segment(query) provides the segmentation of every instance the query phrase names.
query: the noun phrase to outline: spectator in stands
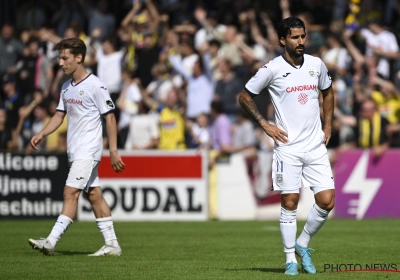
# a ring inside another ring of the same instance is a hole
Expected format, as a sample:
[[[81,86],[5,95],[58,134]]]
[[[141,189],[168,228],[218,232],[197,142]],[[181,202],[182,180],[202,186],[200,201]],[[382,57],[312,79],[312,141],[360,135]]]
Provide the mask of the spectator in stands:
[[[400,97],[398,92],[393,82],[385,80],[376,76],[369,76],[369,82],[375,89],[371,92],[371,96],[377,105],[378,110],[382,117],[386,118],[391,124],[395,124],[400,122]]]
[[[16,79],[14,75],[10,74],[6,74],[3,78],[3,90],[5,93],[6,99],[3,107],[6,112],[6,118],[5,129],[7,135],[11,134],[11,135],[15,134],[15,130],[17,126],[19,119],[19,110],[24,104],[22,96],[17,92],[16,87]]]
[[[132,117],[138,113],[138,104],[142,99],[141,93],[139,88],[137,84],[139,81],[138,79],[134,80],[134,72],[130,71],[129,69],[125,68],[122,72],[123,88],[121,93],[115,105],[120,109],[120,116],[118,124],[118,148],[124,148],[125,144],[129,131],[130,123]]]
[[[179,48],[179,52],[181,56],[183,69],[188,73],[192,75],[193,73],[193,68],[196,62],[198,61],[199,57],[197,53],[196,53],[193,45],[191,41],[190,42],[186,41],[181,41],[178,47]],[[182,82],[182,81],[177,82],[179,81],[176,79],[174,79],[175,85],[179,87],[181,87],[183,83]]]
[[[35,135],[39,133],[45,126],[49,121],[50,120],[50,116],[48,112],[47,105],[42,103],[35,107],[33,112],[34,116],[34,120],[32,124],[32,134]],[[25,148],[25,153],[28,154],[32,153],[34,151],[31,145],[28,143]],[[46,146],[46,138],[44,142],[43,140],[38,146],[39,150],[43,150]]]
[[[202,150],[206,150],[210,148],[211,146],[211,139],[209,123],[209,118],[207,114],[202,113],[197,116],[195,122],[188,120],[186,126],[190,135],[192,140],[190,144],[190,148],[196,148]]]
[[[232,129],[230,120],[224,112],[223,104],[220,100],[216,100],[211,103],[211,114],[213,121],[211,128],[211,143],[212,149],[219,151],[219,154],[222,155],[224,150],[228,149],[228,148],[232,143]]]
[[[35,3],[30,1],[26,1],[19,4],[20,8],[18,10],[16,21],[16,27],[18,30],[31,29],[38,29],[42,27],[46,20],[46,16],[43,11],[42,7],[35,5]]]
[[[170,92],[173,87],[173,83],[172,82],[169,78],[168,70],[167,66],[163,63],[158,63],[153,66],[152,71],[153,81],[147,86],[146,90],[155,100],[157,102],[161,104],[165,104],[168,93]]]
[[[237,43],[237,39],[238,33],[236,26],[232,25],[230,25],[225,32],[224,37],[224,43],[223,43],[220,51],[221,53],[221,57],[230,60],[233,67],[236,67],[242,64],[242,60],[239,47]]]
[[[219,62],[220,64],[221,59],[219,56],[219,51],[221,47],[221,45],[220,41],[214,39],[212,40],[211,40],[207,43],[203,44],[199,51],[203,55],[205,63],[210,70],[210,74],[212,78],[212,81],[215,88],[216,82],[222,78],[222,74],[220,72],[218,68]]]
[[[237,101],[238,96],[243,88],[243,84],[239,78],[235,75],[231,68],[230,60],[224,58],[219,64],[219,70],[222,76],[223,77],[219,80],[217,82],[215,90],[217,98],[223,102],[224,106],[225,112],[228,116],[232,122],[234,122],[237,114],[236,109],[238,104]]]
[[[307,28],[307,33],[305,45],[306,50],[306,53],[320,55],[321,51],[321,50],[325,44],[325,39],[323,35],[321,26],[318,26],[314,24],[314,19],[313,15],[309,12],[303,12],[298,15],[298,16],[301,20],[302,19],[305,24]]]
[[[241,109],[236,109],[236,122],[232,128],[232,144],[230,145],[224,146],[222,150],[226,153],[236,153],[241,152],[245,157],[250,159],[255,157],[255,150],[256,138],[253,124],[249,118],[246,112]]]
[[[125,147],[126,150],[140,150],[155,149],[159,143],[160,134],[158,124],[158,120],[154,116],[149,114],[149,107],[145,104],[146,103],[142,101],[138,103],[138,115],[136,115],[131,119],[129,131]]]
[[[91,6],[89,1],[82,0],[78,0],[80,5],[83,9],[89,22],[88,23],[88,30],[87,34],[92,34],[96,29],[100,30],[100,34],[96,38],[100,41],[106,38],[115,34],[116,23],[115,20],[115,16],[109,12],[108,0],[102,0],[96,1],[96,6]]]
[[[137,75],[140,80],[143,87],[146,88],[151,82],[153,78],[152,73],[152,69],[155,64],[157,64],[159,57],[160,49],[158,45],[154,43],[153,33],[149,31],[143,33],[143,47],[139,49],[136,49],[136,55]]]
[[[111,97],[112,101],[115,103],[119,96],[121,88],[122,77],[121,72],[122,65],[123,51],[119,50],[118,39],[113,36],[104,38],[101,47],[96,47],[97,72],[97,76],[104,82],[107,87]],[[118,124],[119,118],[119,108],[115,112],[115,116]]]
[[[227,29],[225,25],[219,23],[217,13],[216,11],[211,11],[207,12],[203,7],[199,7],[194,10],[194,15],[196,19],[201,25],[202,27],[196,32],[194,40],[196,40],[194,44],[197,51],[202,47],[202,45],[212,40],[216,40],[220,41],[223,40],[223,36]]]
[[[139,1],[141,0],[134,0],[133,3],[132,8],[126,15],[122,21],[121,24],[122,27],[127,27],[133,24],[133,30],[131,34],[131,38],[133,45],[136,50],[143,48],[145,43],[144,40],[144,34],[151,34],[152,40],[151,46],[153,46],[157,43],[158,37],[158,29],[161,18],[156,8],[151,0]]]
[[[357,147],[364,148],[371,148],[373,151],[375,157],[380,157],[389,147],[389,140],[387,136],[387,127],[389,123],[385,118],[381,117],[376,104],[373,99],[369,98],[362,103],[361,107],[360,116],[357,122],[355,129]]]
[[[181,110],[177,109],[177,105],[179,100],[177,91],[175,89],[171,89],[167,96],[165,104],[158,107],[158,111],[160,116],[160,140],[159,149],[166,150],[180,150],[186,148],[185,137],[185,125],[183,115]]]
[[[172,88],[168,93],[164,103],[160,103],[155,100],[148,91],[142,91],[143,100],[146,105],[151,108],[159,114],[160,130],[160,140],[158,148],[162,150],[180,150],[186,148],[185,137],[185,125],[183,116],[184,110],[183,107],[180,111],[177,107],[179,100],[179,96],[176,89]]]
[[[204,72],[203,62],[201,58],[197,60],[193,67],[192,74],[185,69],[182,61],[180,57],[176,56],[170,56],[169,60],[173,68],[181,75],[187,80],[188,84],[186,106],[186,116],[189,118],[193,118],[197,117],[201,113],[210,113],[210,105],[213,95],[213,87],[212,82],[208,76]]]
[[[177,34],[177,33],[172,30],[170,30],[166,32],[165,36],[161,42],[160,43],[161,45],[159,57],[159,62],[162,63],[168,64],[168,57],[171,55],[178,55],[179,53],[179,38]]]
[[[44,95],[47,96],[50,90],[51,83],[53,78],[53,73],[52,64],[44,54],[39,53],[39,39],[35,37],[31,37],[28,41],[26,45],[27,47],[24,56],[21,61],[21,68],[17,70],[19,70],[19,90],[25,95],[32,96],[34,90],[39,89],[44,92]]]
[[[15,72],[15,63],[17,62],[18,58],[22,56],[24,49],[24,45],[17,39],[13,38],[14,32],[14,26],[9,23],[5,23],[2,28],[1,32],[0,43],[0,74],[2,78],[8,71]]]
[[[56,34],[62,38],[65,34],[66,30],[71,23],[75,23],[82,27],[83,27],[85,22],[85,18],[78,5],[76,0],[61,0],[61,6],[57,7],[56,11],[52,16],[51,23],[55,26]]]
[[[399,47],[395,35],[389,31],[384,29],[383,25],[380,21],[375,19],[368,20],[367,28],[361,29],[361,36],[365,39],[366,43],[366,51],[365,55],[368,59],[374,56],[377,61],[377,73],[382,77],[386,79],[390,77],[390,60],[397,60],[399,56]]]
[[[9,147],[14,150],[22,151],[29,142],[30,138],[34,135],[33,132],[33,127],[32,123],[34,122],[35,118],[32,113],[35,108],[40,104],[41,104],[44,98],[44,94],[40,89],[36,89],[33,94],[33,97],[29,104],[22,106],[18,111],[19,119],[12,136],[12,139]],[[46,139],[46,145],[48,140]]]
[[[335,33],[331,32],[326,34],[326,45],[325,49],[322,53],[322,59],[333,77],[336,77],[336,73],[339,77],[343,77],[347,74],[347,70],[350,66],[351,58],[348,53],[346,49],[342,45],[339,36]]]

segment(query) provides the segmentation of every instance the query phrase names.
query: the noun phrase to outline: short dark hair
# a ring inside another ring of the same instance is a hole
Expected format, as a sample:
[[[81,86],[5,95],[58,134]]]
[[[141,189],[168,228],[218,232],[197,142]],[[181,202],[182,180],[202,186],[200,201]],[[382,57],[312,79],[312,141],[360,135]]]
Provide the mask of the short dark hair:
[[[212,101],[211,105],[211,109],[215,111],[216,113],[220,114],[224,113],[224,105],[222,101],[218,100],[213,100],[215,101]]]
[[[288,17],[277,24],[277,32],[279,44],[281,47],[285,47],[280,43],[280,38],[285,38],[289,35],[291,34],[291,28],[303,28],[305,32],[305,30],[306,30],[304,22],[300,19],[295,17]]]
[[[211,46],[215,46],[219,48],[221,47],[221,42],[219,40],[215,39],[211,39],[209,42],[210,47]]]
[[[110,43],[114,50],[115,51],[117,51],[119,48],[119,41],[117,37],[112,35],[108,36],[106,36],[102,41],[102,43],[106,42]]]
[[[82,29],[79,23],[77,22],[70,22],[72,23],[68,24],[67,28],[70,29],[79,36],[82,31]]]
[[[40,41],[39,38],[34,36],[33,36],[29,37],[29,38],[25,45],[28,46],[33,43],[38,43],[39,45]]]
[[[66,49],[69,49],[71,54],[75,56],[80,54],[81,56],[82,54],[82,61],[81,61],[83,64],[86,54],[86,46],[84,42],[81,39],[77,38],[67,38],[69,39],[64,39],[55,45],[54,50],[56,50],[60,52]]]

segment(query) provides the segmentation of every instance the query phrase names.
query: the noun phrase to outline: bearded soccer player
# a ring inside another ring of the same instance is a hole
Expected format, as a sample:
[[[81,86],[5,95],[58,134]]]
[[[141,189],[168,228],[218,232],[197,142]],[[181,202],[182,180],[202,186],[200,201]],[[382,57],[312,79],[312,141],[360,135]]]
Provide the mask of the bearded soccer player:
[[[304,54],[305,46],[306,29],[303,21],[297,18],[291,17],[285,19],[277,25],[277,31],[280,45],[284,48],[284,54],[274,59],[258,70],[255,76],[250,79],[241,93],[239,99],[240,104],[247,112],[275,142],[272,169],[273,189],[281,192],[281,204],[280,229],[286,257],[286,275],[297,275],[299,270],[295,253],[300,257],[303,269],[308,273],[315,274],[316,269],[312,262],[310,253],[312,249],[308,247],[311,238],[316,234],[326,221],[329,213],[334,208],[334,182],[326,147],[330,139],[334,104],[334,97],[331,78],[324,63],[319,58]],[[306,223],[300,236],[296,239],[296,211],[299,200],[299,193],[302,183],[314,192],[315,202],[308,215]],[[275,125],[269,124],[258,111],[253,98],[257,96],[264,88],[268,89],[275,111]],[[320,124],[319,92],[323,93],[323,107],[324,127]]]
[[[41,132],[33,136],[30,143],[34,149],[38,149],[40,142],[48,135],[55,131],[62,123],[66,114],[68,119],[67,144],[67,150],[70,169],[64,189],[64,202],[62,211],[48,237],[40,240],[29,239],[29,243],[33,248],[41,251],[46,255],[53,255],[58,241],[72,223],[77,211],[77,205],[79,196],[82,191],[89,201],[93,209],[98,227],[104,238],[106,244],[96,252],[88,256],[100,256],[109,255],[120,256],[122,252],[115,233],[110,209],[103,196],[99,185],[98,168],[102,155],[103,144],[102,139],[102,116],[106,121],[106,127],[109,139],[109,149],[112,168],[118,173],[123,171],[125,166],[117,150],[117,143],[116,138],[117,132],[115,116],[113,112],[115,107],[106,86],[99,78],[92,74],[87,73],[83,65],[86,53],[86,48],[83,41],[75,38],[71,39],[65,39],[58,43],[54,48],[59,51],[60,66],[66,74],[72,77],[62,85],[59,104],[55,114]]]

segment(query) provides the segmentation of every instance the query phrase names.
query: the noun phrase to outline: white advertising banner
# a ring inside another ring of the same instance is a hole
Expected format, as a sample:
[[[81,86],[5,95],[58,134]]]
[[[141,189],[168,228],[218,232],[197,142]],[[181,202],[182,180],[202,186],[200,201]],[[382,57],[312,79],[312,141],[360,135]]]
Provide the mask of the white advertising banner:
[[[99,170],[100,181],[104,196],[111,209],[113,220],[118,221],[179,221],[208,220],[208,209],[207,158],[204,153],[192,152],[171,153],[161,152],[142,153],[128,153],[122,154],[122,159],[127,166],[123,173],[116,173],[112,170],[107,156],[103,157]],[[80,198],[78,206],[78,221],[94,221],[94,215],[89,202]]]

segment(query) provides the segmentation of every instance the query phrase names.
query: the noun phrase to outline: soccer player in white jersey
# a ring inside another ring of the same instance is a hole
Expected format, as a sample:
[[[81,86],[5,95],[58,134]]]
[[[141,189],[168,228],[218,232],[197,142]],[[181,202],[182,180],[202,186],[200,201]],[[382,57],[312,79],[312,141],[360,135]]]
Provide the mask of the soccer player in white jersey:
[[[304,45],[306,33],[304,22],[297,18],[291,17],[285,19],[277,25],[277,31],[280,45],[284,48],[284,54],[274,59],[260,69],[255,76],[250,79],[241,93],[239,99],[240,104],[247,112],[275,142],[272,169],[273,189],[281,192],[281,206],[280,227],[286,258],[286,275],[298,275],[298,267],[295,253],[300,257],[303,268],[309,273],[314,274],[316,270],[311,260],[309,244],[311,237],[316,234],[328,218],[329,212],[333,209],[335,196],[333,176],[328,158],[326,146],[331,136],[331,126],[334,104],[334,96],[331,86],[332,82],[326,67],[319,58],[304,54]],[[302,233],[296,241],[296,211],[299,199],[299,193],[302,183],[314,192],[315,203],[309,213]],[[259,112],[253,100],[264,88],[268,89],[275,111],[275,125],[269,124]],[[322,92],[324,125],[323,130],[321,126],[318,96]]]
[[[70,163],[70,169],[64,189],[64,202],[62,211],[48,237],[40,240],[29,239],[29,243],[34,249],[38,249],[46,255],[53,255],[58,241],[72,223],[77,211],[77,204],[79,196],[82,190],[92,206],[98,227],[104,238],[106,244],[96,252],[88,256],[98,256],[109,255],[120,256],[122,252],[115,233],[110,209],[103,197],[101,189],[99,185],[98,168],[102,155],[102,126],[101,117],[105,118],[107,131],[109,139],[109,146],[111,165],[116,172],[122,172],[125,166],[117,150],[116,136],[117,132],[115,116],[113,112],[115,108],[106,87],[101,80],[92,74],[87,73],[83,65],[87,48],[82,40],[73,38],[74,39],[64,39],[54,47],[59,53],[60,65],[66,74],[71,76],[71,79],[64,83],[61,91],[59,104],[55,114],[41,132],[31,138],[31,146],[36,149],[41,141],[48,135],[55,131],[62,123],[66,114],[68,119],[67,147],[68,159]]]

